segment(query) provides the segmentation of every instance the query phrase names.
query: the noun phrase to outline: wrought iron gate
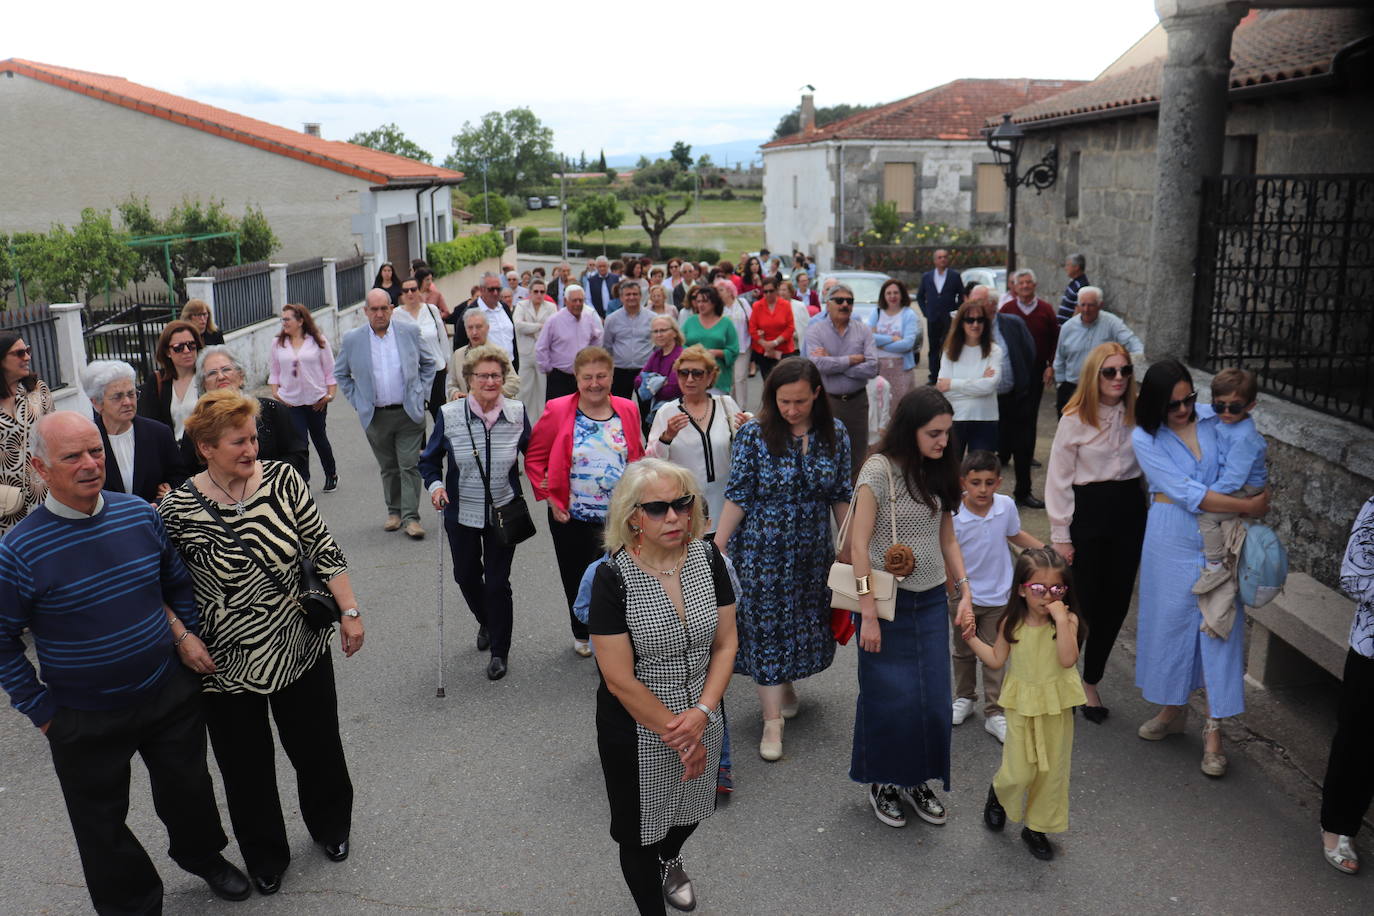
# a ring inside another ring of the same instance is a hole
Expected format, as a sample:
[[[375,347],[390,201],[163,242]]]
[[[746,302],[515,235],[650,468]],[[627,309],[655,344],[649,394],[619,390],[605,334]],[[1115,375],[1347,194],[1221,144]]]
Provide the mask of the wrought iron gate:
[[[1211,371],[1236,365],[1256,372],[1262,390],[1303,405],[1368,426],[1374,426],[1374,174],[1221,176],[1206,183],[1193,315],[1191,360]]]

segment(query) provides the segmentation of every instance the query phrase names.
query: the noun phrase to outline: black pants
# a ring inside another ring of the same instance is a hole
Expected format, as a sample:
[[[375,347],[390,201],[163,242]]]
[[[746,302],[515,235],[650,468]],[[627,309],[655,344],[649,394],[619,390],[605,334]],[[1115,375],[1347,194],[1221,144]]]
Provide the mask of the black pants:
[[[1062,417],[1064,408],[1075,393],[1078,387],[1077,383],[1063,382],[1058,384],[1056,391],[1056,411],[1057,415]]]
[[[1083,682],[1096,685],[1103,676],[1107,662],[1129,607],[1142,551],[1148,508],[1141,480],[1137,479],[1093,483],[1073,486],[1075,504],[1070,536],[1074,547],[1073,577],[1080,610],[1088,627],[1084,656]]]
[[[998,446],[999,458],[1004,468],[1010,463],[1015,464],[1015,477],[1014,496],[1019,499],[1031,494],[1031,460],[1034,452],[1035,424],[1039,403],[1039,396],[1032,398],[1031,392],[1003,394],[998,396],[999,417]]]
[[[997,421],[954,421],[955,444],[958,454],[962,457],[969,452],[981,450],[995,452],[997,448],[999,427]]]
[[[572,374],[558,369],[551,369],[548,373],[546,379],[546,403],[556,398],[575,393],[577,389],[576,379]]]
[[[671,827],[663,839],[656,843],[646,846],[620,844],[620,862],[624,877],[641,916],[666,913],[662,885],[660,863],[669,861],[678,857],[685,842],[697,828],[697,824]]]
[[[634,400],[635,394],[634,379],[639,375],[641,370],[637,368],[617,368],[613,368],[612,395],[619,397]]]
[[[269,706],[284,750],[296,772],[298,796],[302,817],[313,838],[321,844],[334,844],[349,838],[353,793],[339,733],[335,685],[330,654],[326,651],[306,673],[288,686],[270,694],[247,693],[205,693],[206,715],[212,746],[223,780],[233,830],[250,876],[280,875],[285,872],[291,857],[277,784],[274,746],[268,716]]]
[[[1352,649],[1348,651],[1344,671],[1336,734],[1333,739],[1323,787],[1321,826],[1326,831],[1354,837],[1360,829],[1362,819],[1374,798],[1374,659],[1360,655]]]
[[[326,477],[336,476],[337,468],[332,446],[327,437],[327,407],[323,410],[316,411],[312,405],[290,406],[289,412],[300,436],[308,451],[309,443],[313,440],[321,465]],[[307,459],[304,479],[309,482],[309,463]]]
[[[161,913],[163,885],[151,860],[126,823],[129,804],[130,760],[138,752],[148,771],[154,808],[168,830],[170,857],[185,870],[200,875],[218,862],[226,843],[206,762],[206,736],[199,681],[174,660],[175,670],[158,693],[135,706],[114,710],[58,709],[47,731],[54,766],[68,810],[90,897],[98,914]]]
[[[942,320],[936,321],[927,316],[927,328],[929,355],[928,367],[929,371],[929,384],[936,384],[945,338],[948,334],[950,322],[946,315]]]
[[[796,352],[780,354],[778,358],[772,358],[752,350],[751,349],[750,354],[752,362],[757,365],[762,377],[765,381],[779,362],[785,359],[798,356]]]
[[[447,401],[446,381],[447,369],[442,367],[437,370],[431,386],[431,390],[428,398],[427,407],[432,417],[437,421],[440,410]]]
[[[576,640],[588,640],[588,626],[577,619],[572,609],[582,577],[589,565],[604,554],[603,536],[605,524],[571,518],[565,523],[556,522],[550,508],[548,518],[560,575],[568,606],[571,629]]]
[[[513,625],[513,603],[510,574],[515,548],[502,545],[497,539],[491,526],[478,529],[459,524],[455,516],[446,511],[444,519],[453,561],[454,578],[470,610],[480,626],[486,627],[491,641],[490,653],[492,657],[508,658]]]

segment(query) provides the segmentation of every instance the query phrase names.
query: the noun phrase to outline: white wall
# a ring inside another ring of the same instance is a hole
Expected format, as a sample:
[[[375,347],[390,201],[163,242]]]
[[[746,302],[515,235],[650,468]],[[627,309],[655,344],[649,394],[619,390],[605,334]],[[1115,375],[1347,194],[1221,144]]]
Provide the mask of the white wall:
[[[766,246],[772,251],[786,253],[796,249],[813,255],[822,271],[830,268],[834,250],[834,186],[827,147],[783,147],[763,151],[764,225]]]
[[[360,202],[362,210],[352,218],[352,228],[360,240],[361,252],[365,257],[373,258],[378,265],[387,259],[386,227],[398,224],[408,224],[409,243],[412,259],[425,257],[424,247],[420,243],[420,225],[423,220],[423,237],[425,245],[437,240],[433,237],[430,189],[420,189],[418,212],[417,207],[416,188],[372,191]],[[450,241],[453,237],[450,187],[444,186],[433,193],[433,212],[445,217],[442,237],[436,241]]]
[[[225,343],[245,369],[245,388],[250,389],[267,384],[271,349],[280,330],[280,320],[275,317],[226,334]],[[336,354],[343,336],[348,331],[363,324],[365,320],[361,301],[341,310],[328,305],[311,313],[316,323]]]

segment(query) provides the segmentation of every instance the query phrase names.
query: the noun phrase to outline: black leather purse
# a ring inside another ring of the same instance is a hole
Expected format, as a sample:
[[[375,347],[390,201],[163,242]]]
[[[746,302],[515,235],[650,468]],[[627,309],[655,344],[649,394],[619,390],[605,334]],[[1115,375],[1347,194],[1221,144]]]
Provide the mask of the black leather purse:
[[[472,454],[484,486],[486,514],[499,543],[507,547],[513,547],[534,536],[536,529],[523,494],[517,486],[514,497],[510,502],[502,506],[494,506],[489,476],[483,465],[477,450],[471,424],[471,414],[467,413],[467,426],[472,447]],[[488,461],[490,463],[490,430],[484,424]]]
[[[300,542],[297,543],[300,577],[300,589],[294,596],[275,571],[265,563],[257,553],[248,547],[232,526],[215,510],[194,485],[190,484],[189,489],[209,515],[218,521],[242,550],[277,587],[282,596],[296,602],[309,627],[317,631],[328,629],[341,620],[341,609],[324,581],[318,574]]]

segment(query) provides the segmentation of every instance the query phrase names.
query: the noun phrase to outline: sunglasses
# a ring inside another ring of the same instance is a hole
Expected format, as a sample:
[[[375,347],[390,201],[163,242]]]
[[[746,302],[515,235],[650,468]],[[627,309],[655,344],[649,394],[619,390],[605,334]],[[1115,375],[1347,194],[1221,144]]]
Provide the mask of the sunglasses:
[[[977,324],[985,324],[987,320],[984,316],[965,316],[962,320],[963,323],[968,325]]]
[[[405,293],[418,292],[419,288],[416,286],[402,286],[402,292]]]
[[[671,501],[654,501],[637,503],[636,507],[641,509],[647,517],[657,520],[665,517],[669,508],[679,515],[687,513],[694,503],[695,494],[688,494]]]
[[[490,292],[498,292],[501,290],[501,286],[488,286],[484,287],[485,291]]]
[[[1242,415],[1245,411],[1247,405],[1242,401],[1227,402],[1218,400],[1213,400],[1212,406],[1217,415],[1230,414]]]
[[[703,379],[707,374],[707,370],[698,368],[679,368],[676,375],[680,378]]]
[[[1104,378],[1111,380],[1117,378],[1118,374],[1123,378],[1129,378],[1133,376],[1133,366],[1128,364],[1120,367],[1102,367],[1099,374]]]
[[[1192,392],[1184,398],[1179,400],[1172,400],[1167,403],[1166,410],[1170,412],[1177,410],[1185,406],[1191,407],[1197,401],[1197,392]]]
[[[169,345],[169,351],[177,353],[182,353],[189,350],[193,352],[199,350],[199,345],[193,342],[184,342],[182,343]]]
[[[28,347],[19,348],[18,346],[9,350],[7,355],[11,355],[21,359],[29,358],[34,352],[32,348]]]
[[[1039,583],[1032,583],[1026,586],[1027,590],[1033,595],[1038,598],[1042,598],[1047,594],[1051,597],[1057,599],[1061,598],[1068,593],[1068,586],[1064,585],[1057,585],[1049,586]]]
[[[838,305],[852,305],[855,301],[853,297],[847,297],[835,296],[830,298],[830,301]]]

